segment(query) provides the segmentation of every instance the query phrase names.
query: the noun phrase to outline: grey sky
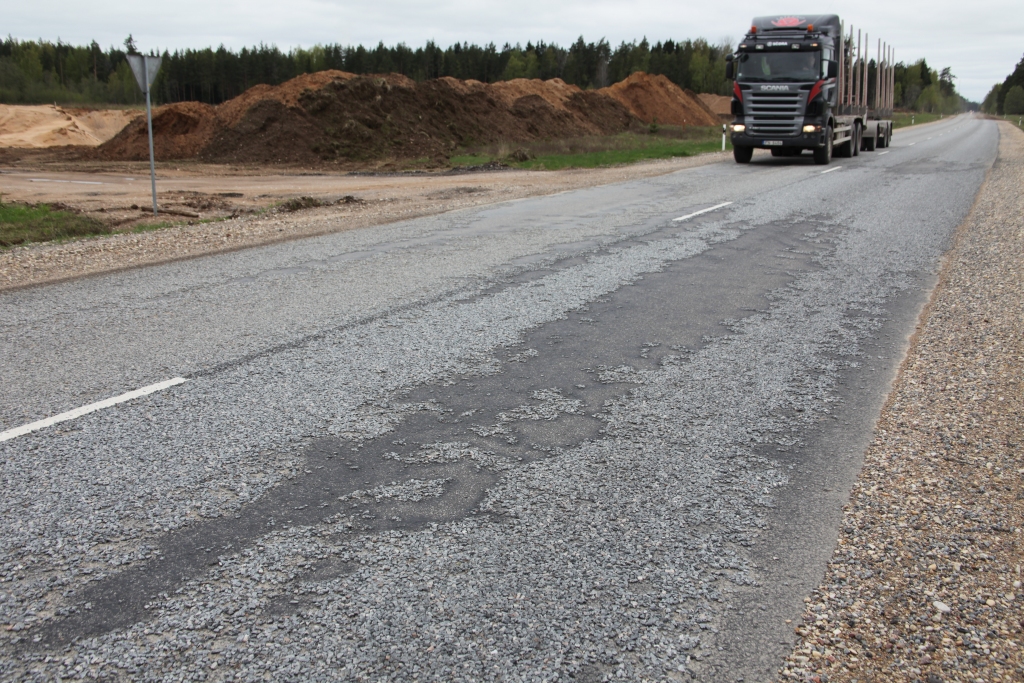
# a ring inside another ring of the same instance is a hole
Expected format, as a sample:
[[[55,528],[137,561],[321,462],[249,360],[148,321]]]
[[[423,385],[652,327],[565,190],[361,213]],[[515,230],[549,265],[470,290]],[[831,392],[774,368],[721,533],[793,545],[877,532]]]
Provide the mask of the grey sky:
[[[961,94],[979,102],[994,83],[1002,81],[1024,54],[1024,8],[1019,0],[977,0],[966,5],[948,0],[903,3],[872,0],[850,3],[848,12],[838,3],[815,5],[790,2],[735,0],[731,2],[684,2],[664,0],[642,0],[638,2],[522,0],[502,3],[441,0],[429,3],[400,0],[355,1],[349,0],[184,0],[123,3],[100,0],[84,3],[53,0],[22,2],[3,0],[3,33],[22,39],[41,38],[79,44],[95,39],[104,47],[119,44],[131,32],[141,49],[225,46],[235,49],[263,42],[287,48],[324,43],[377,45],[403,42],[415,48],[431,38],[444,47],[456,41],[499,44],[541,40],[566,45],[582,35],[589,41],[607,38],[612,44],[647,37],[650,41],[704,37],[713,42],[740,39],[753,15],[803,12],[809,14],[837,12],[847,23],[869,31],[873,46],[878,37],[895,46],[900,61],[925,57],[933,68],[952,67]]]

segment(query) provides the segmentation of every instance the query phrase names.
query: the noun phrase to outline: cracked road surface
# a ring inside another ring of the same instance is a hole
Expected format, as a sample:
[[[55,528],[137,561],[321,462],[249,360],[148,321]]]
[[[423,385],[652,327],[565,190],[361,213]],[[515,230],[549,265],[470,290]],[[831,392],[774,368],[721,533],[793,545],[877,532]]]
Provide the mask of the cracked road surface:
[[[717,164],[668,175],[1,294],[0,433],[174,377],[187,382],[0,442],[0,677],[12,681],[84,676],[146,680],[400,680],[757,681],[770,679],[794,642],[792,624],[823,572],[863,451],[952,232],[966,215],[997,149],[996,124],[966,116],[897,133],[889,150],[845,160],[827,176],[807,158],[759,158],[748,166]]]

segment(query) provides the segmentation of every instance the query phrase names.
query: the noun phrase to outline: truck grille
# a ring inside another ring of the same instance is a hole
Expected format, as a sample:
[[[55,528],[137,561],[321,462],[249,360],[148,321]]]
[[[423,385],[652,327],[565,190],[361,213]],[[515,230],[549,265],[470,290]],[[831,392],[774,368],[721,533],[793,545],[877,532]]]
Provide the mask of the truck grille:
[[[785,137],[798,135],[801,129],[805,107],[806,92],[800,91],[763,93],[751,90],[744,92],[745,110],[749,131],[757,136]]]

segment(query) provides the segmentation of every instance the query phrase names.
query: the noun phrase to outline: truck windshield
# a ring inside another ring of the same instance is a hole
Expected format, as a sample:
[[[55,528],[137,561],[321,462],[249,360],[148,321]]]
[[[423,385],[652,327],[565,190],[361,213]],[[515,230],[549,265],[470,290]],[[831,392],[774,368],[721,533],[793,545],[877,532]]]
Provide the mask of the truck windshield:
[[[820,53],[809,52],[778,52],[742,53],[738,59],[737,81],[749,82],[767,81],[800,82],[817,81],[821,76]]]

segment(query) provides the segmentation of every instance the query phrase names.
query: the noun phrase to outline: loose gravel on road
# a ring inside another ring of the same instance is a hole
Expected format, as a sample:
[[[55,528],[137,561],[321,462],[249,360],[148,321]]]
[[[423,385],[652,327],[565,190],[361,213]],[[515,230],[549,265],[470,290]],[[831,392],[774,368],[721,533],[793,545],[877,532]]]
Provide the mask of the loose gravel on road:
[[[846,509],[838,544],[821,586],[808,599],[807,610],[796,630],[801,640],[781,671],[781,680],[839,683],[898,681],[989,683],[1024,680],[1024,486],[1024,180],[1024,132],[1002,122],[999,156],[946,261],[937,286],[878,425],[860,477]]]
[[[216,348],[183,365],[188,383],[0,445],[0,679],[214,680],[709,681],[770,679],[794,639],[788,619],[820,576],[847,491],[857,471],[870,421],[847,426],[858,404],[877,415],[886,375],[896,372],[891,350],[904,340],[956,226],[963,221],[995,151],[995,124],[965,117],[946,124],[957,139],[848,162],[841,175],[787,162],[696,169],[704,187],[689,189],[690,173],[471,211],[448,218],[463,228],[490,226],[485,234],[436,243],[437,217],[394,228],[408,245],[375,260],[364,317],[317,319],[286,343],[262,331],[259,350],[206,366]],[[9,325],[48,340],[50,323],[24,324],[37,310],[68,306],[68,331],[150,310],[151,302],[122,296],[141,271],[4,294]],[[243,252],[145,272],[168,283],[203,281],[166,305],[169,312],[212,312],[202,342],[252,293],[233,298],[228,289],[272,291],[343,266],[330,264],[237,283]],[[495,263],[444,289],[406,295],[399,289],[435,251],[455,262],[491,255]],[[46,373],[38,392],[57,402],[92,363],[68,363]],[[283,246],[344,256],[364,236],[353,231]],[[617,325],[614,311],[634,305],[678,324],[654,339],[642,322]],[[781,550],[807,527],[823,533],[792,564]],[[779,521],[777,511],[795,499],[814,501],[822,514]],[[123,341],[157,324],[155,315],[106,338]],[[671,218],[728,200],[729,207],[680,224]],[[875,201],[864,204],[842,193],[848,186],[869,187]],[[707,335],[678,343],[703,318],[714,319]],[[690,302],[702,315],[678,316],[665,303]],[[573,249],[556,256],[560,230],[574,234]],[[303,255],[262,254],[278,268]],[[835,483],[808,480],[824,464]],[[821,446],[821,435],[849,436]],[[603,345],[625,350],[599,358]]]

